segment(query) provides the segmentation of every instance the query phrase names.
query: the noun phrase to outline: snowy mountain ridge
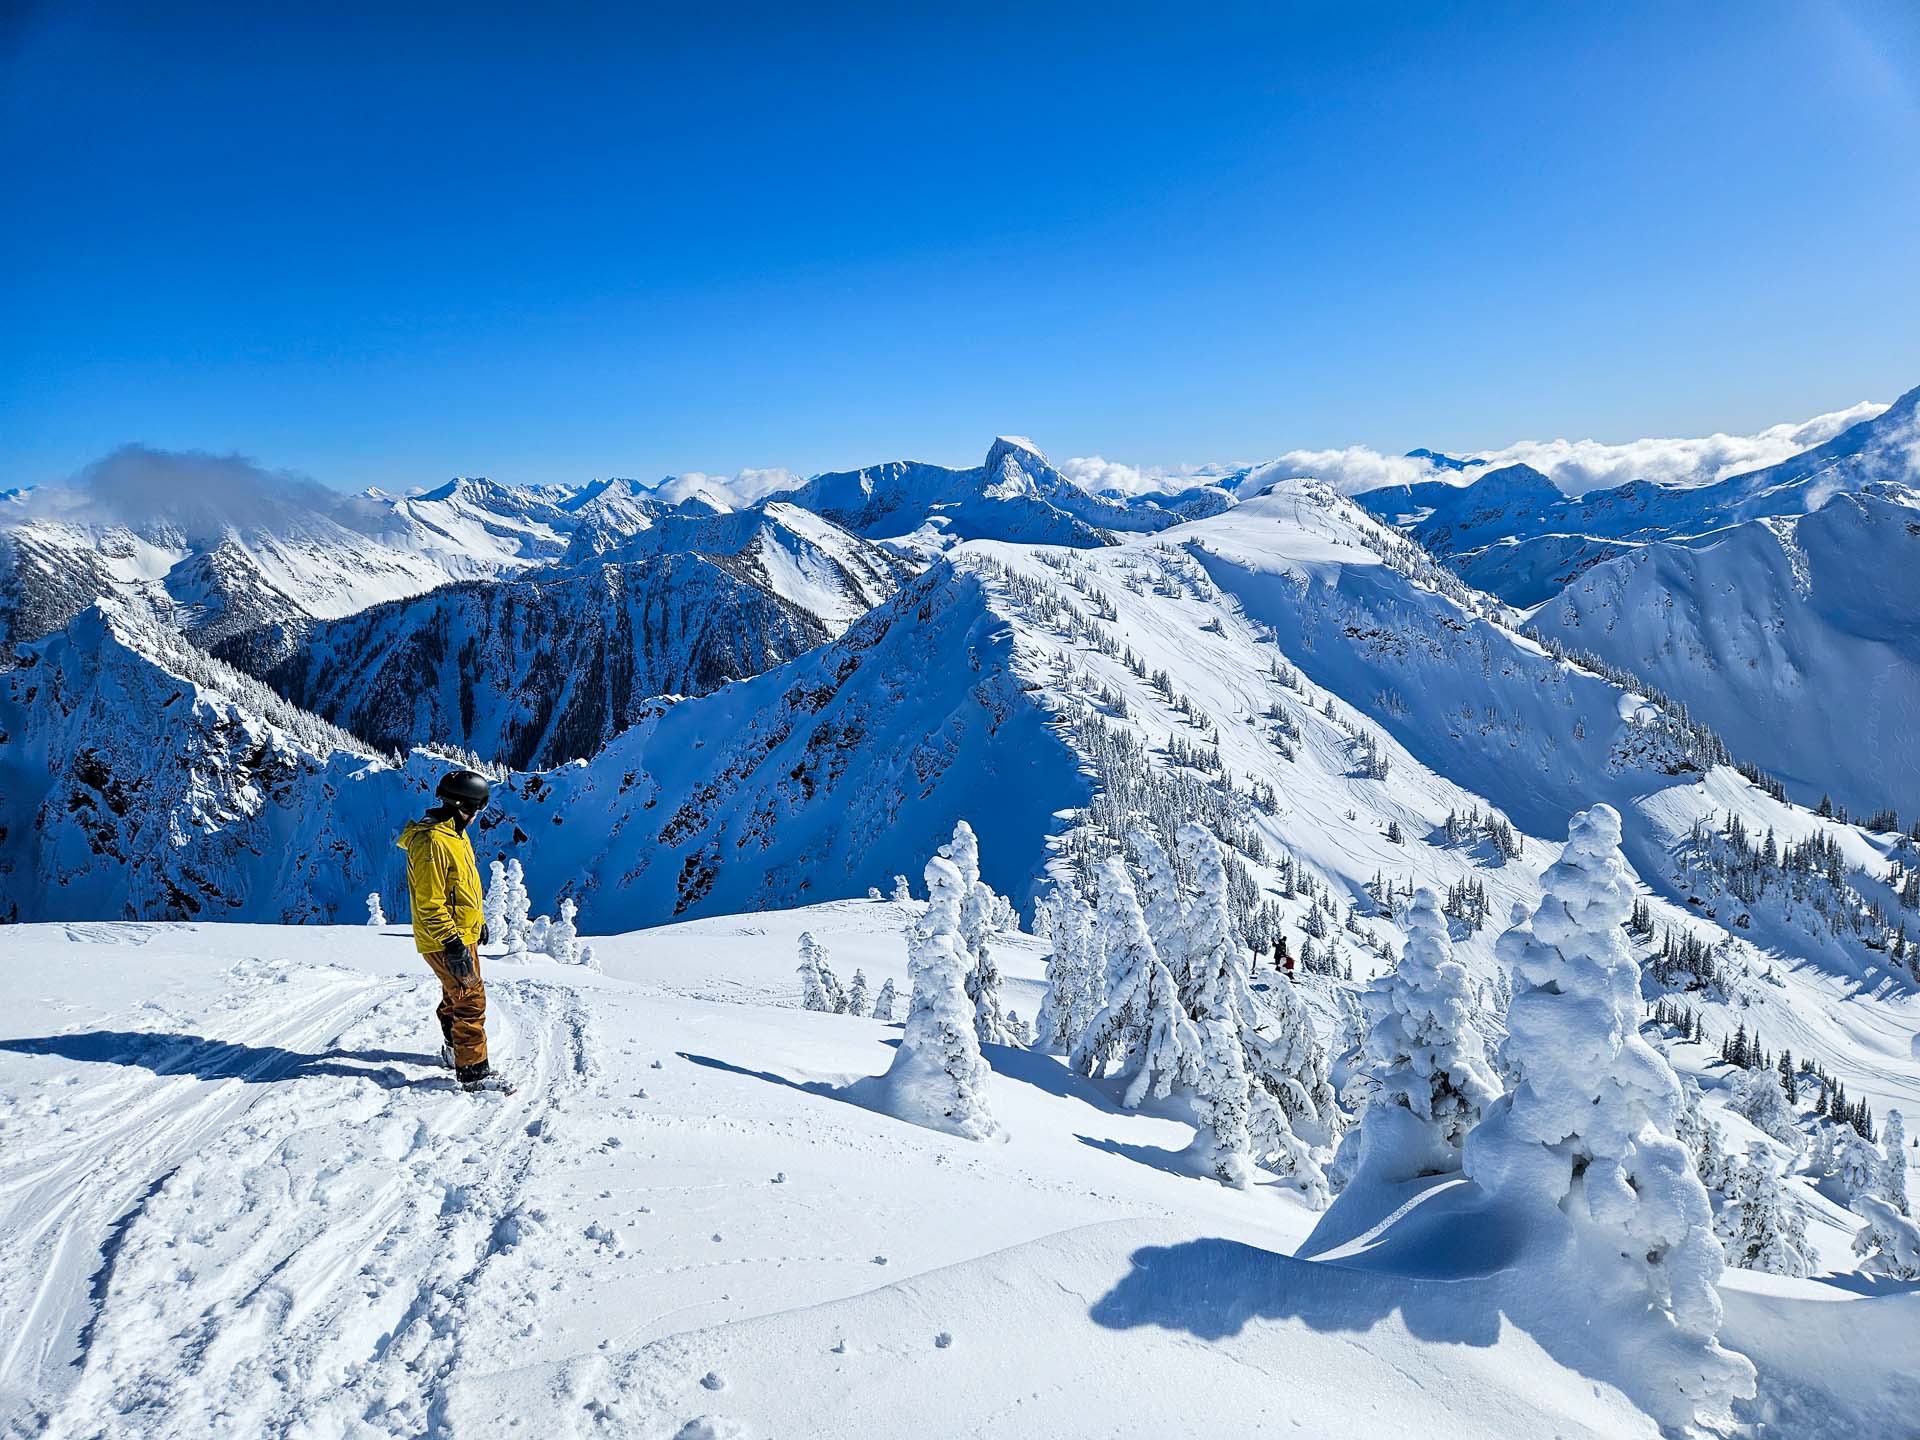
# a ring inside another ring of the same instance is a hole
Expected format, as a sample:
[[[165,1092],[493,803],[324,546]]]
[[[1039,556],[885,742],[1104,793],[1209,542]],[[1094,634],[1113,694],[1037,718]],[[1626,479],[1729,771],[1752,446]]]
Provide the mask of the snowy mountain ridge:
[[[839,636],[756,676],[649,710],[586,760],[503,777],[475,847],[523,864],[538,907],[570,894],[596,934],[691,921],[602,943],[608,976],[493,964],[505,1043],[535,1057],[528,1089],[550,1143],[518,1128],[479,1148],[487,1175],[452,1202],[404,1161],[444,1156],[400,1046],[427,1014],[411,953],[316,965],[296,942],[244,927],[94,926],[115,915],[306,921],[359,916],[370,890],[399,912],[405,890],[393,838],[447,762],[417,750],[402,767],[223,666],[136,609],[107,602],[0,675],[4,896],[39,947],[143,941],[204,952],[232,935],[249,955],[168,992],[167,1033],[110,1042],[199,1085],[193,1032],[217,1027],[271,1041],[232,1062],[266,1076],[347,1035],[397,1082],[364,1086],[359,1061],[297,1114],[290,1099],[217,1131],[171,1183],[161,1171],[61,1183],[102,1199],[95,1230],[131,1210],[159,1172],[151,1207],[128,1221],[91,1354],[68,1399],[58,1364],[8,1369],[8,1383],[82,1412],[151,1391],[174,1332],[152,1318],[169,1235],[205,1233],[241,1309],[283,1233],[263,1216],[319,1221],[305,1197],[351,1193],[370,1215],[441,1215],[441,1223],[390,1227],[400,1272],[440,1270],[436,1236],[472,1231],[478,1294],[541,1269],[575,1276],[672,1270],[632,1345],[583,1370],[568,1327],[533,1362],[615,1415],[741,1414],[763,1429],[795,1390],[877,1418],[861,1387],[945,1384],[926,1361],[884,1347],[909,1326],[994,1345],[952,1316],[1033,1317],[1028,1276],[1054,1277],[1063,1300],[1041,1309],[1049,1334],[1173,1363],[1151,1337],[1172,1332],[1192,1365],[1258,1368],[1283,1343],[1349,1366],[1343,1373],[1408,1425],[1446,1405],[1458,1434],[1525,1433],[1543,1414],[1571,1434],[1649,1434],[1662,1410],[1629,1369],[1553,1323],[1561,1241],[1437,1185],[1311,1260],[1282,1255],[1311,1219],[1265,1188],[1247,1195],[1194,1179],[1179,1110],[1131,1112],[1051,1058],[1001,1046],[990,1057],[992,1104],[1012,1139],[961,1166],[898,1123],[835,1098],[847,1078],[888,1068],[891,1036],[877,1021],[800,1015],[791,1007],[794,934],[802,928],[897,979],[902,906],[854,898],[913,874],[965,817],[979,833],[981,876],[1024,909],[1049,883],[1080,883],[1136,828],[1198,821],[1227,847],[1232,915],[1249,943],[1287,939],[1307,971],[1298,987],[1337,1059],[1355,980],[1390,969],[1411,924],[1407,891],[1422,884],[1444,896],[1448,937],[1476,995],[1492,997],[1508,969],[1494,950],[1506,914],[1538,903],[1569,814],[1605,799],[1639,878],[1630,935],[1647,984],[1702,1033],[1650,1024],[1660,1051],[1706,1091],[1729,1150],[1759,1144],[1777,1159],[1794,1149],[1739,1110],[1716,1041],[1759,1036],[1815,1064],[1876,1115],[1920,1104],[1920,1072],[1906,1046],[1920,1015],[1910,960],[1896,947],[1920,842],[1814,815],[1740,773],[1715,735],[1644,694],[1556,656],[1405,537],[1313,482],[1283,482],[1219,515],[1093,548],[957,542]],[[1735,1276],[1723,1340],[1759,1364],[1767,1415],[1801,1433],[1849,1433],[1898,1402],[1876,1387],[1834,1394],[1819,1365],[1769,1338],[1829,1288],[1770,1276]],[[910,1203],[870,1187],[906,1165],[950,1225],[940,1244],[888,1240],[856,1223],[781,1208],[824,1180],[785,1147],[797,1134],[829,1146],[869,1210]],[[361,1337],[333,1286],[301,1291],[320,1332],[361,1340],[336,1404],[412,1434],[420,1422],[374,1333]],[[309,1343],[303,1323],[267,1324],[270,1354],[180,1412],[284,1416],[289,1388],[271,1376]],[[1809,1245],[1839,1269],[1858,1224],[1837,1178],[1785,1181]],[[734,1238],[814,1229],[851,1238],[805,1265],[740,1264],[715,1286],[714,1260]],[[248,1189],[262,1158],[296,1132],[300,1149],[337,1158],[286,1212]],[[484,1428],[525,1416],[520,1387],[444,1370],[464,1423]],[[725,1208],[685,1213],[683,1169],[711,1188],[712,1122],[750,1149],[728,1161]],[[1024,936],[995,942],[1025,1015],[1039,998],[1039,947]],[[409,1291],[373,1258],[358,1302],[403,1331]],[[91,1064],[62,1033],[21,1040],[0,1064]],[[659,1194],[631,1210],[584,1204],[637,1183],[621,1154],[645,1155]],[[817,1376],[765,1359],[847,1345],[852,1368]],[[58,1356],[74,1329],[36,1311],[24,1356]],[[1245,1315],[1224,1335],[1202,1294],[1236,1275]],[[1899,1329],[1876,1293],[1846,1313],[1855,1338]],[[217,1354],[241,1335],[217,1304],[187,1324]],[[1123,1386],[1105,1429],[1163,1414]],[[1444,1373],[1451,1399],[1408,1390],[1396,1375]],[[267,1010],[315,1017],[311,1039],[270,1027]],[[518,1344],[478,1324],[472,1364]],[[1227,1404],[1220,1423],[1258,1429],[1274,1416]],[[240,1013],[211,1016],[203,990],[217,983]],[[534,1289],[498,1292],[509,1311],[532,1314]],[[60,1127],[86,1120],[47,1091]]]

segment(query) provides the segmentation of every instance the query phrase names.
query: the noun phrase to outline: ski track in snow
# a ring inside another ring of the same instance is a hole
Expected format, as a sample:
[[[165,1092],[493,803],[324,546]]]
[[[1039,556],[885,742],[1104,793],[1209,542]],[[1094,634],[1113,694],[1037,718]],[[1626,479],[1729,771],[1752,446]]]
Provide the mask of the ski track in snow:
[[[7,1275],[41,1277],[5,1359],[5,1389],[39,1395],[11,1418],[10,1433],[71,1437],[384,1433],[442,1435],[444,1382],[466,1363],[498,1363],[536,1322],[541,1289],[507,1258],[544,1217],[523,1198],[539,1153],[559,1144],[568,1103],[593,1084],[596,1068],[587,1015],[577,991],[532,979],[489,977],[491,1031],[520,1085],[513,1097],[465,1095],[420,1043],[431,1030],[432,982],[328,977],[289,1007],[296,966],[244,961],[233,973],[247,995],[221,1029],[227,1043],[168,1041],[99,1086],[54,1085],[25,1129],[47,1135],[46,1144],[13,1146],[1,1175]]]

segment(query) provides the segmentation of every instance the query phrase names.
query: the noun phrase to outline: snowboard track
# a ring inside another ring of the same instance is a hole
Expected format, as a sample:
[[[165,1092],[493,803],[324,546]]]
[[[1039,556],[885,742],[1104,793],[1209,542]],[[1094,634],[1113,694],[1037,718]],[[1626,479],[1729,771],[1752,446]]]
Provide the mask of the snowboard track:
[[[433,980],[297,976],[311,993],[289,1004],[286,968],[241,962],[235,978],[265,983],[223,1027],[222,1042],[264,1048],[215,1078],[194,1078],[187,1044],[111,1067],[50,1102],[49,1140],[0,1167],[7,1269],[26,1278],[6,1298],[18,1321],[0,1373],[0,1432],[10,1436],[148,1437],[373,1428],[431,1437],[449,1433],[446,1385],[464,1366],[489,1367],[527,1327],[541,1296],[519,1267],[498,1264],[543,1217],[524,1200],[535,1173],[572,1153],[556,1120],[598,1071],[586,1005],[572,986],[496,971],[489,975],[489,1030],[520,1086],[513,1096],[465,1094],[429,1056],[374,1051],[382,1042],[431,1052]],[[373,1050],[385,1064],[355,1073],[300,1073],[312,1049]]]

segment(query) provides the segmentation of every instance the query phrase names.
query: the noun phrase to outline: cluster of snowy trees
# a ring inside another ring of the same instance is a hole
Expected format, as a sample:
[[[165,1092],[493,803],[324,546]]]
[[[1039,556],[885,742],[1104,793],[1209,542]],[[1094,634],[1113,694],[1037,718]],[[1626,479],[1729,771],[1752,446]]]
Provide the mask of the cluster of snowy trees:
[[[851,981],[843,987],[832,969],[827,951],[810,932],[803,932],[799,938],[799,974],[802,993],[802,1007],[808,1010],[851,1015],[889,1022],[893,1021],[896,998],[894,982],[890,977],[884,981],[879,991],[870,997],[868,980],[863,971],[857,967]]]
[[[1519,858],[1522,852],[1521,841],[1511,824],[1502,816],[1489,812],[1483,814],[1477,805],[1464,812],[1451,809],[1441,829],[1447,844],[1458,847],[1483,837],[1502,862]]]
[[[578,905],[571,897],[562,897],[557,907],[558,917],[530,915],[531,904],[520,860],[492,861],[483,901],[483,916],[493,941],[505,946],[505,958],[520,962],[533,955],[543,955],[559,963],[598,968],[592,946],[581,941],[577,927]]]
[[[1822,828],[1800,841],[1781,842],[1771,828],[1756,836],[1737,812],[1729,811],[1721,827],[1699,818],[1680,856],[1680,878],[1700,889],[1724,893],[1749,910],[1765,904],[1813,936],[1855,942],[1871,952],[1887,954],[1916,981],[1920,983],[1920,946],[1909,940],[1904,921],[1890,917],[1880,898],[1868,898],[1856,885],[1839,839]],[[1906,904],[1906,880],[1901,878],[1895,899]],[[1751,924],[1749,915],[1734,916],[1735,926]],[[1915,904],[1920,902],[1920,880],[1912,885]]]
[[[1693,719],[1684,703],[1647,684],[1641,677],[1588,651],[1571,649],[1559,638],[1529,626],[1522,632],[1545,648],[1551,657],[1591,672],[1640,697],[1646,704],[1631,718],[1610,759],[1617,767],[1644,766],[1669,774],[1703,772],[1719,765],[1733,765],[1734,759],[1721,737],[1709,727]]]
[[[1139,880],[1119,854],[1101,861],[1091,903],[1071,880],[1060,883],[1042,903],[1042,925],[1055,941],[1039,1043],[1064,1051],[1082,1074],[1123,1081],[1121,1101],[1130,1108],[1173,1097],[1189,1106],[1199,1128],[1194,1150],[1207,1170],[1228,1185],[1247,1185],[1256,1165],[1290,1178],[1313,1203],[1324,1203],[1328,1190],[1317,1149],[1329,1144],[1340,1126],[1325,1054],[1291,985],[1253,986],[1252,956],[1233,922],[1226,852],[1204,825],[1187,823],[1177,831],[1177,862],[1145,826],[1130,835]]]
[[[1752,1365],[1716,1342],[1723,1310],[1714,1284],[1725,1258],[1708,1195],[1683,1139],[1687,1106],[1680,1082],[1666,1060],[1640,1036],[1640,973],[1622,928],[1633,907],[1632,877],[1619,851],[1620,821],[1612,807],[1598,805],[1574,817],[1563,856],[1542,877],[1544,896],[1535,911],[1501,936],[1496,951],[1514,975],[1504,1059],[1515,1083],[1489,1107],[1462,1147],[1462,1169],[1482,1188],[1515,1204],[1552,1206],[1599,1243],[1581,1248],[1600,1291],[1624,1288],[1640,1296],[1661,1333],[1664,1364],[1677,1381],[1653,1418],[1675,1429],[1693,1426],[1700,1415],[1725,1415],[1734,1399],[1753,1394]]]

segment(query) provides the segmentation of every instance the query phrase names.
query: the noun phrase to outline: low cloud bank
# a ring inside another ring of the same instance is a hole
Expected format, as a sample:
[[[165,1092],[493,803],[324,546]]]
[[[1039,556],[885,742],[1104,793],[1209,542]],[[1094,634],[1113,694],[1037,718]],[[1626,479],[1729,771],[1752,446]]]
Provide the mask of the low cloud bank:
[[[1520,462],[1538,469],[1569,495],[1643,479],[1670,485],[1703,485],[1777,463],[1836,436],[1851,425],[1879,416],[1888,406],[1865,401],[1797,423],[1782,423],[1748,436],[1719,434],[1698,438],[1650,438],[1616,444],[1587,440],[1520,441],[1500,449],[1470,452],[1488,463],[1465,471],[1466,476]],[[1280,478],[1312,476],[1350,494],[1383,487],[1459,477],[1425,459],[1383,453],[1361,445],[1337,449],[1291,451],[1253,469],[1246,482],[1252,486]],[[1061,472],[1090,490],[1115,489],[1131,495],[1179,490],[1229,469],[1222,466],[1182,466],[1167,470],[1136,468],[1095,455],[1062,461]]]

